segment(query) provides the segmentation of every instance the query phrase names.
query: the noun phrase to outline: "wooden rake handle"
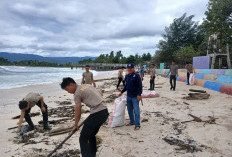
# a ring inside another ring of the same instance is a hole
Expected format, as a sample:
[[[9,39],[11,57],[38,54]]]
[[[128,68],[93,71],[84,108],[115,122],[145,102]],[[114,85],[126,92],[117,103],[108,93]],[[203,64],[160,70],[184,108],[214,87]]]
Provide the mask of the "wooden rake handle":
[[[80,129],[80,127],[84,124],[84,120],[78,127],[77,130],[71,132],[71,134],[62,141],[51,153],[48,153],[50,154],[46,157],[51,157],[53,153],[55,153],[61,146],[62,148],[62,146],[74,133]]]

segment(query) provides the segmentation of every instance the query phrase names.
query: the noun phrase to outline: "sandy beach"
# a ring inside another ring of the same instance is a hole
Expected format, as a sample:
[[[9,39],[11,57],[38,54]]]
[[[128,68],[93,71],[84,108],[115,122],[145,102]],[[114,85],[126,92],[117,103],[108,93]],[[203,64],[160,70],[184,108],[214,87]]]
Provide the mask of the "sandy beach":
[[[155,91],[159,93],[160,97],[154,98],[144,98],[143,101],[144,106],[140,105],[141,115],[141,129],[135,132],[133,126],[125,126],[113,128],[109,128],[107,124],[103,125],[98,134],[102,141],[98,148],[97,157],[172,157],[176,156],[185,157],[228,157],[232,156],[232,96],[224,94],[197,86],[188,86],[181,82],[177,82],[177,86],[176,91],[170,91],[169,79],[158,76],[155,81],[156,85]],[[28,92],[39,92],[43,96],[49,110],[59,107],[63,107],[57,102],[67,101],[71,101],[73,106],[73,96],[62,90],[59,85],[59,81],[51,84],[36,85],[4,90],[0,90],[0,130],[1,134],[0,145],[0,152],[2,157],[8,157],[12,156],[17,157],[27,156],[30,157],[43,156],[47,154],[57,146],[69,133],[49,137],[47,132],[37,134],[37,137],[31,139],[34,143],[17,143],[18,139],[14,129],[8,130],[11,127],[17,126],[18,119],[12,120],[11,118],[20,114],[18,107],[18,101],[22,99]],[[116,88],[117,79],[110,79],[96,82],[97,88],[103,91],[109,112],[112,113],[114,108],[114,98],[120,93]],[[189,140],[194,140],[198,149],[192,152],[187,149],[181,148],[175,145],[171,145],[164,140],[167,136],[184,141]],[[210,94],[210,98],[205,100],[185,100],[181,98],[187,96],[190,88],[194,89],[205,90]],[[73,150],[80,149],[79,142],[79,136],[80,130],[66,142],[62,148],[58,150],[58,154],[67,150]],[[113,71],[103,76],[96,76],[94,80],[112,78],[117,76],[117,71]],[[64,126],[71,126],[74,120],[69,120],[62,123],[50,126],[54,129]],[[149,76],[146,74],[143,84],[143,90],[146,91],[149,87]],[[41,115],[32,118],[35,125],[39,121],[43,119]],[[206,123],[210,116],[214,117],[216,124]],[[199,117],[203,122],[190,121],[194,119],[189,114]],[[83,113],[81,119],[84,120],[90,113]],[[31,112],[35,112],[39,111],[39,107],[34,107]],[[128,115],[126,110],[125,120],[129,120]],[[54,120],[59,118],[49,117],[49,120]],[[87,106],[83,106],[83,109],[88,110]],[[76,81],[80,84],[80,79]]]

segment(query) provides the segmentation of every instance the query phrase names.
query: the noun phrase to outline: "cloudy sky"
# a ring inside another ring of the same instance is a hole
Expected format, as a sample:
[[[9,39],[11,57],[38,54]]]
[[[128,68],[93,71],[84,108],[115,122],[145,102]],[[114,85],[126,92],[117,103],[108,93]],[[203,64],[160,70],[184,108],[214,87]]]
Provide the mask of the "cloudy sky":
[[[180,17],[183,13],[187,12],[187,15],[195,15],[194,21],[201,21],[207,8],[208,0],[8,0],[0,0],[0,52],[11,52],[37,54],[44,56],[97,56],[102,53],[108,53],[113,50],[114,51],[121,50],[125,56],[131,54],[149,52],[153,54],[156,49],[156,45],[161,38],[165,26],[167,26],[176,18]]]

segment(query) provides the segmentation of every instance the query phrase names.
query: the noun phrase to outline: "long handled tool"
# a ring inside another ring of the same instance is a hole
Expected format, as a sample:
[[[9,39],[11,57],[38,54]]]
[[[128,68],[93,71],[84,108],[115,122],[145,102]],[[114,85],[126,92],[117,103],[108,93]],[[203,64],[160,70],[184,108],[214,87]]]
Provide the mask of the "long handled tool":
[[[141,97],[141,102],[143,107],[143,101]]]
[[[48,153],[50,154],[46,157],[51,157],[51,155],[57,151],[70,137],[78,130],[79,130],[79,128],[84,124],[84,120],[78,127],[77,130],[71,132],[71,134],[62,141],[51,153]]]

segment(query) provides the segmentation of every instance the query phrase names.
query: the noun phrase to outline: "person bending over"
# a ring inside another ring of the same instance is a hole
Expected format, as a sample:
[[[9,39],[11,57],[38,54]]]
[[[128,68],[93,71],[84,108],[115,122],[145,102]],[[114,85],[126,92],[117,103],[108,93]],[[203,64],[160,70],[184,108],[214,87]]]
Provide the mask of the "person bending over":
[[[51,130],[51,129],[48,125],[48,115],[47,106],[44,101],[43,96],[42,96],[38,93],[28,93],[24,99],[19,102],[19,109],[21,110],[21,114],[20,119],[18,124],[18,128],[17,132],[18,134],[21,130],[21,128],[23,121],[24,117],[29,126],[28,129],[28,131],[34,130],[35,128],[35,127],[31,119],[29,114],[31,110],[31,108],[35,106],[36,105],[41,109],[43,116],[43,124],[44,130]]]

